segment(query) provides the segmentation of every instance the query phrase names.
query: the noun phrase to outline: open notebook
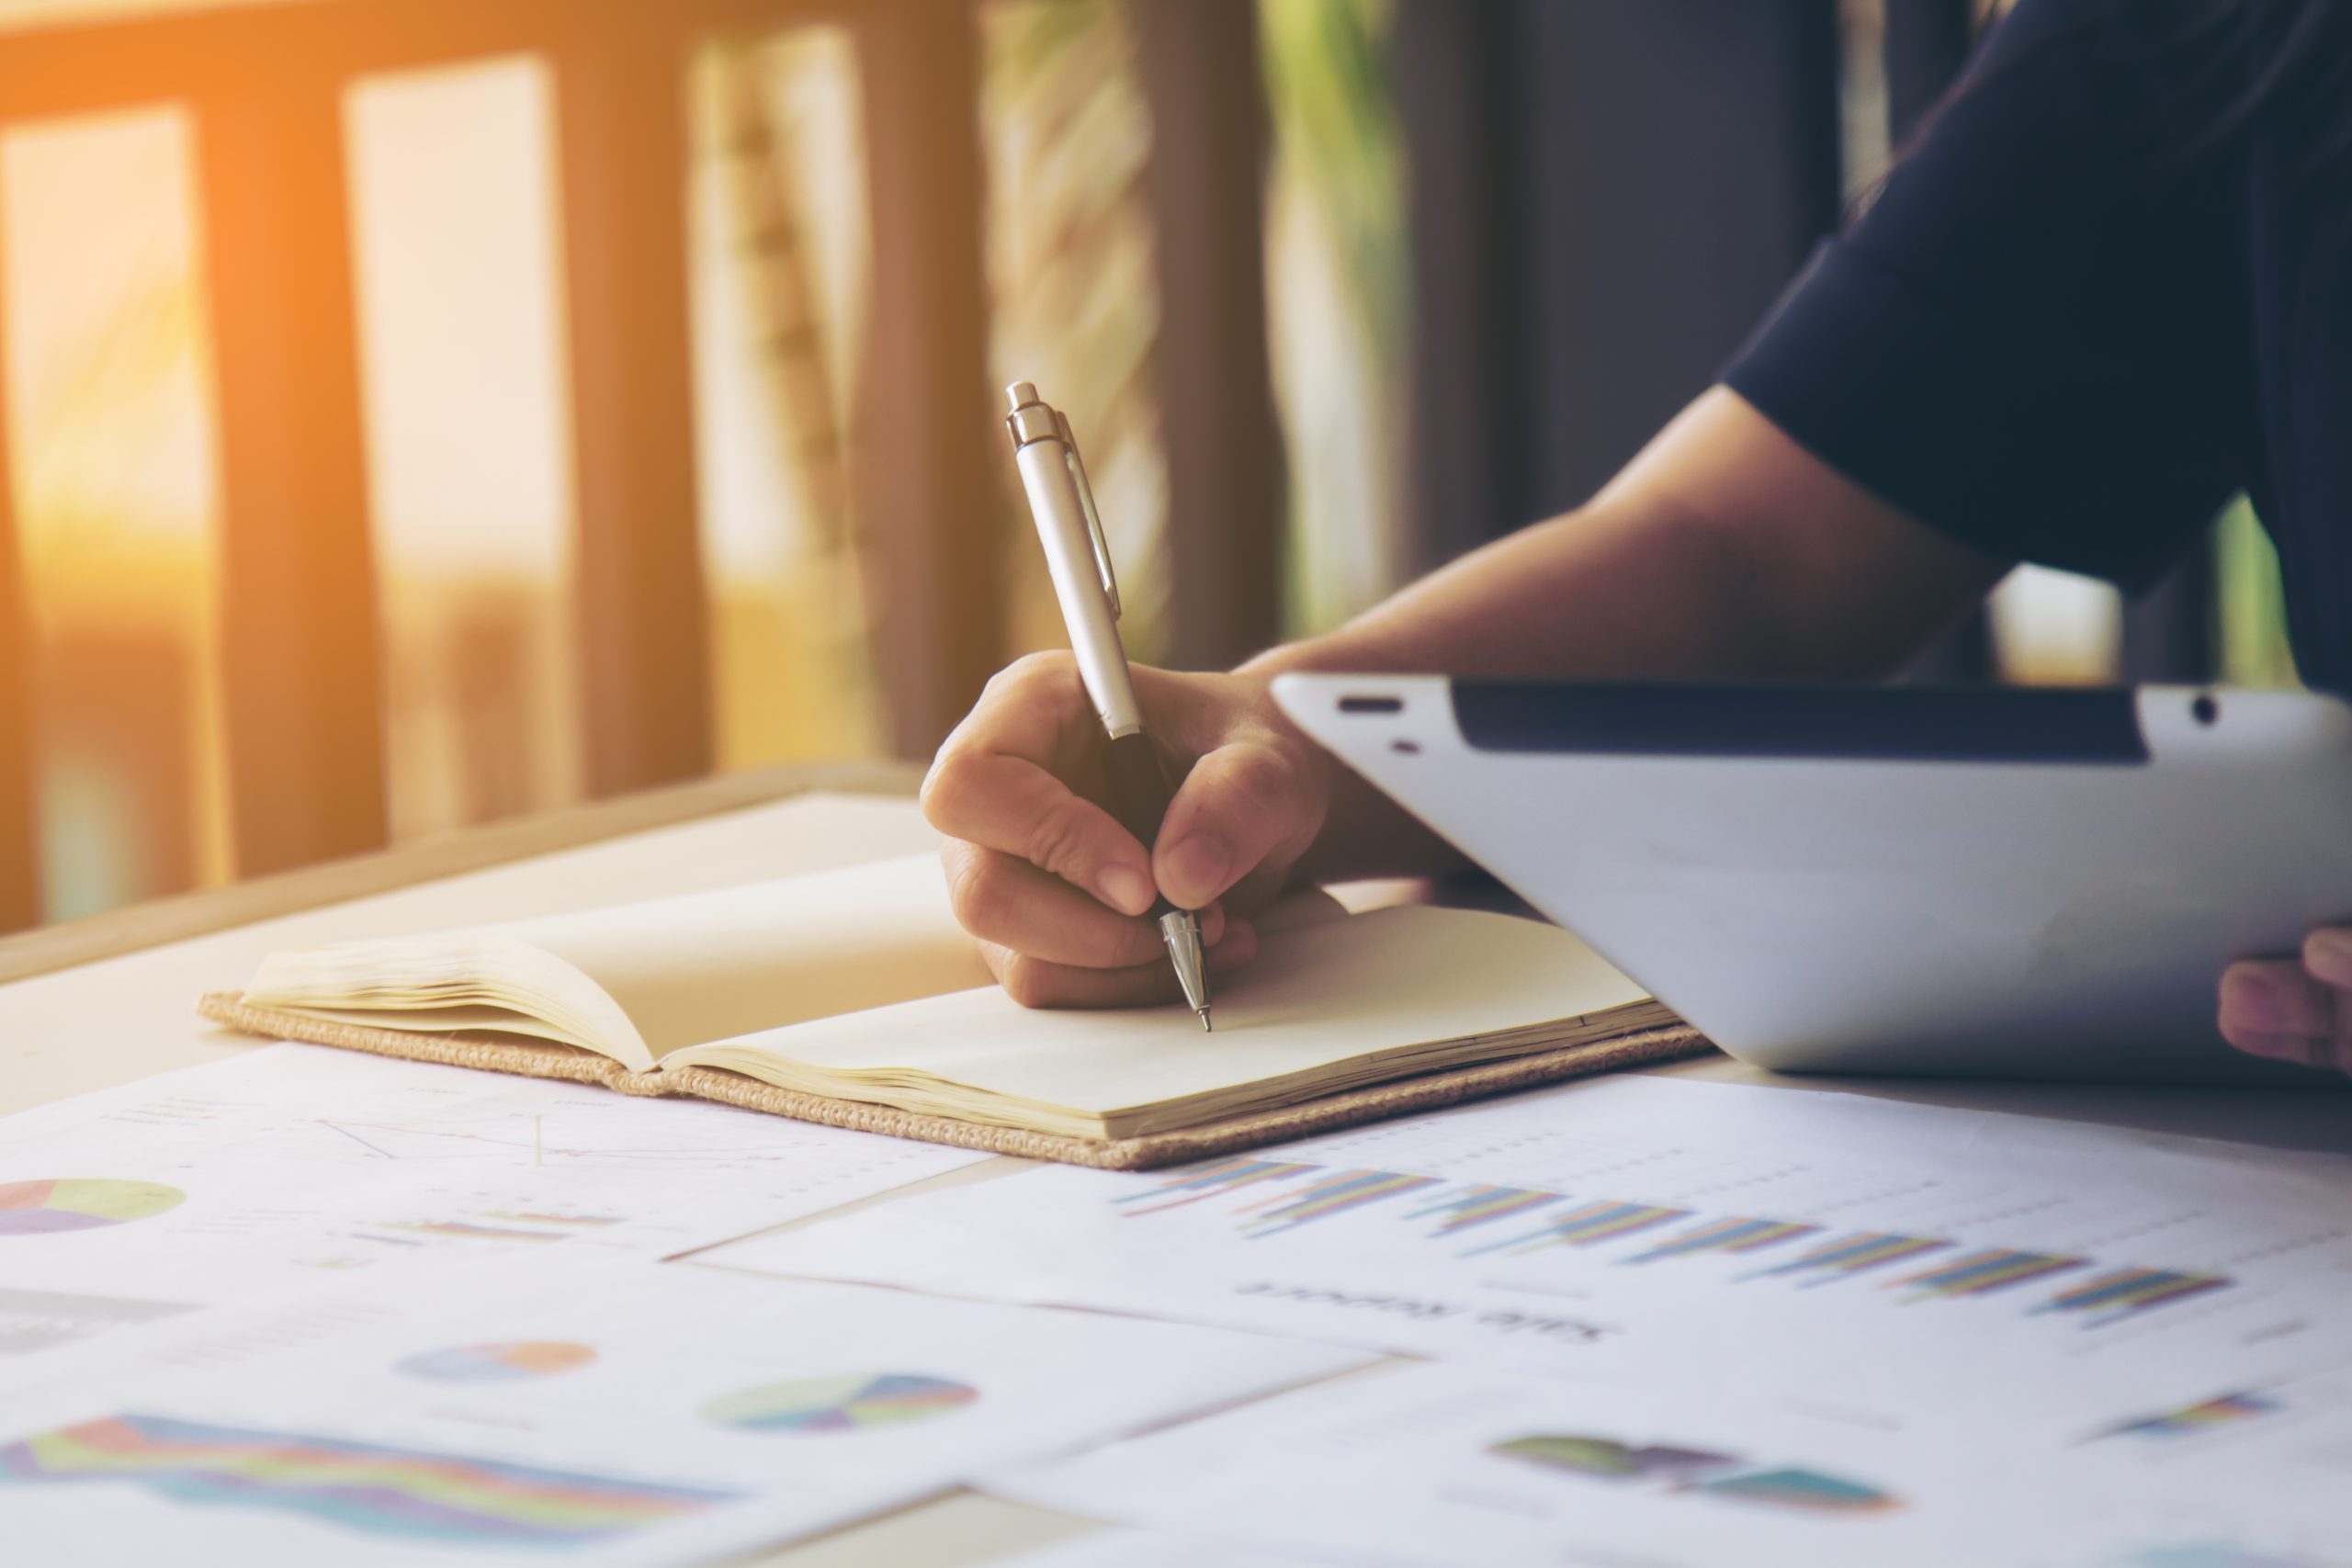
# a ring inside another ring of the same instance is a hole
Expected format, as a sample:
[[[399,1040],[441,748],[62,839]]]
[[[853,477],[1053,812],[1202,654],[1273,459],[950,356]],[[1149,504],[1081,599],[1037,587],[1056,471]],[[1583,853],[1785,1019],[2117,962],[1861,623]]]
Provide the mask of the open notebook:
[[[854,1122],[916,1134],[941,1121],[1104,1145],[1223,1125],[1384,1086],[1508,1063],[1674,1024],[1670,1015],[1572,935],[1537,921],[1480,911],[1414,908],[1267,920],[1256,961],[1218,984],[1215,1033],[1204,1035],[1184,1007],[1060,1012],[1023,1010],[994,986],[951,914],[935,859],[927,856],[478,930],[286,952],[268,957],[241,996],[207,998],[207,1014],[267,1033],[542,1073],[552,1057],[587,1057],[595,1078],[640,1093],[688,1092],[802,1114],[805,1100],[892,1108],[913,1123]],[[733,1075],[774,1088],[779,1100],[712,1090]],[[436,1037],[466,1042],[470,1055],[428,1048]],[[530,1048],[500,1057],[500,1042]]]

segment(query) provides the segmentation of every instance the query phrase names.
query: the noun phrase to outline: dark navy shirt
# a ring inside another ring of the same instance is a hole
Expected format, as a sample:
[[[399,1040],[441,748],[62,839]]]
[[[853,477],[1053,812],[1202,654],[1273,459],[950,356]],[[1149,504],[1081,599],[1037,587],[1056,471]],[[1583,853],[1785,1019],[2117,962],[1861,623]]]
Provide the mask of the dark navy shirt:
[[[2344,156],[2326,157],[2352,98],[2352,0],[2331,4],[2290,84],[2249,117],[2233,113],[2278,51],[2272,26],[2293,7],[2194,6],[2183,0],[2022,0],[1860,217],[1822,250],[1724,378],[1792,438],[1856,482],[1929,525],[1989,552],[2145,585],[2182,554],[2228,498],[2245,490],[2280,550],[2295,657],[2307,683],[2352,693],[2352,188]]]

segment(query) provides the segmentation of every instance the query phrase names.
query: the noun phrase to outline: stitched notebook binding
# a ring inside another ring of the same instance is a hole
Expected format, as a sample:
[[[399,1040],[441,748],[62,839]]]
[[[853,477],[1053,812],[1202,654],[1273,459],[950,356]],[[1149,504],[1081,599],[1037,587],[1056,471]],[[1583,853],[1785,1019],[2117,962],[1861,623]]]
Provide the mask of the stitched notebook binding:
[[[567,1046],[481,1034],[410,1032],[335,1022],[244,1004],[234,991],[203,995],[197,1011],[213,1022],[254,1035],[314,1043],[437,1064],[594,1085],[640,1097],[689,1097],[817,1123],[1019,1156],[1106,1169],[1143,1169],[1170,1165],[1607,1071],[1711,1053],[1714,1047],[1687,1025],[1659,1028],[1335,1094],[1298,1106],[1254,1113],[1178,1132],[1107,1141],[1013,1129],[782,1089],[723,1069],[698,1066],[638,1074],[603,1056]]]

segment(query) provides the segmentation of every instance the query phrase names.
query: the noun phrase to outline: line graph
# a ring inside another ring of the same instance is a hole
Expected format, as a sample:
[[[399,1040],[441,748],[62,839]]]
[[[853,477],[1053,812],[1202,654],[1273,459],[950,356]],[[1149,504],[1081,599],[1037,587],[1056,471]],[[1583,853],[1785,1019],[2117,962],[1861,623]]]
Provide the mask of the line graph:
[[[1793,1259],[1744,1277],[1751,1279],[1799,1276],[1803,1284],[1815,1287],[1950,1247],[1948,1241],[1879,1232],[1866,1232],[1838,1237]]]
[[[1557,1194],[1543,1190],[1471,1183],[1463,1191],[1410,1212],[1412,1218],[1419,1219],[1438,1215],[1445,1216],[1430,1236],[1452,1235],[1495,1222],[1507,1220],[1565,1201]]]
[[[1747,1255],[1819,1232],[1819,1225],[1734,1216],[1706,1223],[1627,1259],[1632,1264],[1643,1264],[1704,1252]]]
[[[733,1168],[787,1166],[800,1156],[774,1139],[714,1140],[707,1124],[660,1130],[636,1116],[616,1121],[605,1107],[594,1106],[486,1118],[475,1124],[440,1125],[321,1119],[312,1124],[376,1158],[389,1161],[599,1168]]]
[[[1273,1235],[1441,1184],[1436,1179],[1374,1171],[1342,1171],[1311,1181],[1298,1189],[1275,1195],[1245,1208],[1251,1216],[1248,1223],[1252,1234]]]
[[[373,1221],[351,1234],[351,1238],[383,1245],[417,1247],[444,1242],[548,1245],[630,1223],[628,1215],[511,1207],[480,1208],[465,1207],[455,1213],[411,1213],[398,1218]]]
[[[1507,1238],[1473,1250],[1472,1255],[1505,1250],[1520,1253],[1557,1246],[1589,1247],[1636,1235],[1689,1217],[1690,1211],[1669,1207],[1605,1201],[1587,1203],[1549,1220],[1537,1230],[1521,1236]]]

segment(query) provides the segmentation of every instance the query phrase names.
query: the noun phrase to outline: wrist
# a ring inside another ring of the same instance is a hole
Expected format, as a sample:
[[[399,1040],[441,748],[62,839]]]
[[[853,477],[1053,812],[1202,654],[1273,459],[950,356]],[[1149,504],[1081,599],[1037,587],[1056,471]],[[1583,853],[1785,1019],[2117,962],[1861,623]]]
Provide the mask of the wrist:
[[[1342,631],[1277,645],[1250,659],[1236,668],[1234,673],[1270,683],[1274,677],[1289,672],[1393,671],[1407,668],[1391,656]]]
[[[1321,796],[1322,819],[1315,838],[1291,871],[1292,885],[1311,886],[1392,875],[1442,875],[1463,869],[1461,856],[1349,767],[1343,765],[1283,715],[1269,690],[1275,677],[1289,672],[1393,671],[1415,666],[1363,638],[1340,633],[1279,645],[1241,664],[1233,673],[1259,688],[1267,717],[1311,761]]]

